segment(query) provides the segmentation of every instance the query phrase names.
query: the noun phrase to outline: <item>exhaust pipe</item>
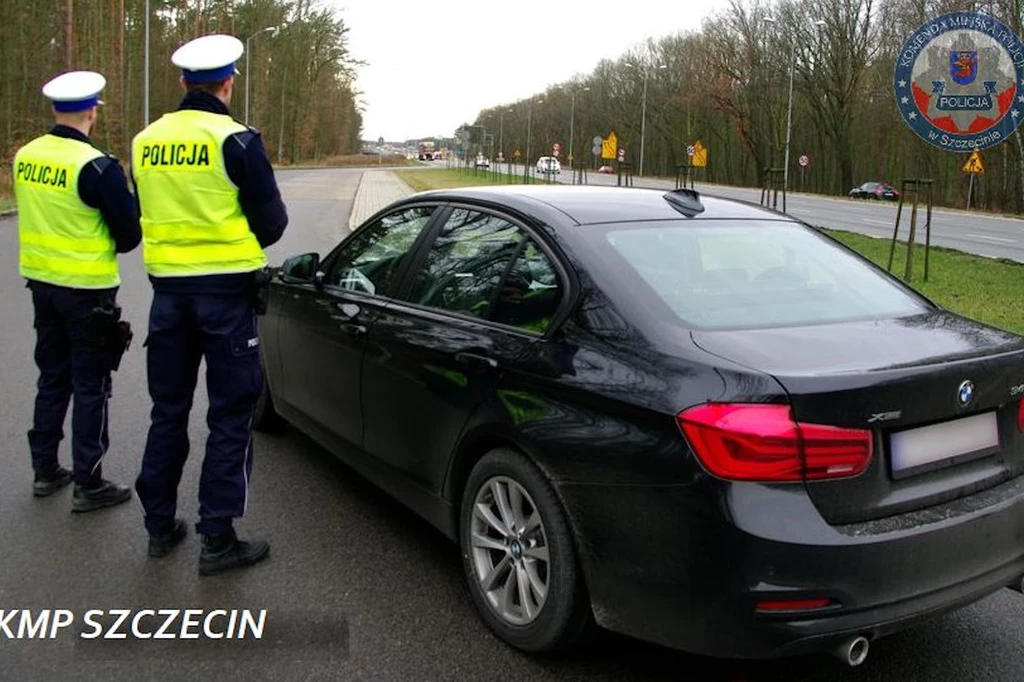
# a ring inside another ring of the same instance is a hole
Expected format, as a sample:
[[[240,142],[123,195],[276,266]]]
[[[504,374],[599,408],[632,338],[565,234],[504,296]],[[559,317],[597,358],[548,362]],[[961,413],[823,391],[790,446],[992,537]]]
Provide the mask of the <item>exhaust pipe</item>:
[[[832,650],[832,654],[851,667],[857,666],[863,663],[867,657],[869,649],[869,642],[867,638],[863,636],[857,636],[844,642]]]

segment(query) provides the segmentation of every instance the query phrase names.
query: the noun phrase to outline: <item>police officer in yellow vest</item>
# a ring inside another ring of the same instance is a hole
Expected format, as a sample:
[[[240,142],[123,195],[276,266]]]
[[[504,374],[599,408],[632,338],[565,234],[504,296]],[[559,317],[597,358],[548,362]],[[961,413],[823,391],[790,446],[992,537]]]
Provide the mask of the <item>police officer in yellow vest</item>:
[[[86,512],[126,502],[131,496],[131,489],[103,479],[101,462],[109,446],[108,403],[111,393],[111,375],[123,352],[116,295],[120,280],[116,254],[131,251],[140,243],[140,230],[136,204],[118,160],[92,145],[89,136],[95,123],[105,78],[96,72],[80,71],[62,74],[45,85],[42,93],[52,102],[56,123],[49,133],[35,139],[17,151],[12,172],[18,210],[20,271],[32,293],[36,334],[35,360],[40,372],[32,425],[28,437],[35,477],[33,491],[36,496],[49,496],[73,481],[72,511]],[[72,472],[59,465],[58,454],[66,413],[73,396],[74,404],[72,423]]]
[[[195,530],[203,536],[198,570],[203,576],[253,564],[268,556],[269,544],[264,541],[241,541],[235,534],[232,521],[246,512],[252,463],[251,421],[263,383],[255,306],[258,279],[267,262],[263,249],[279,239],[287,225],[287,215],[258,132],[233,120],[228,109],[232,94],[236,62],[244,50],[241,42],[231,36],[213,35],[190,41],[175,52],[171,61],[182,70],[181,82],[187,93],[178,110],[161,117],[134,138],[132,153],[132,171],[141,210],[144,261],[154,292],[146,344],[149,389],[153,404],[149,434],[136,489],[144,508],[150,556],[166,556],[186,535],[185,521],[177,516],[177,488],[189,450],[188,423],[200,361],[205,358],[209,429],[199,489],[199,520]]]

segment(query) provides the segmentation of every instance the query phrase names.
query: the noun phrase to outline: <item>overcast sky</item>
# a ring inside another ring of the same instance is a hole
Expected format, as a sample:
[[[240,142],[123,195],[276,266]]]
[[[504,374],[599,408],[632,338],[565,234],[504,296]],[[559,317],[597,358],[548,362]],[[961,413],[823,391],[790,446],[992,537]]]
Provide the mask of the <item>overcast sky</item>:
[[[472,122],[481,109],[519,99],[578,74],[589,73],[602,58],[615,58],[649,36],[653,38],[699,27],[703,18],[727,5],[727,0],[628,0],[614,4],[581,0],[514,0],[508,3],[491,0],[329,0],[340,9],[349,28],[351,53],[369,64],[360,68],[357,84],[365,107],[363,139],[396,141],[429,136],[450,136],[463,122]],[[570,27],[592,38],[570,46],[563,41]]]

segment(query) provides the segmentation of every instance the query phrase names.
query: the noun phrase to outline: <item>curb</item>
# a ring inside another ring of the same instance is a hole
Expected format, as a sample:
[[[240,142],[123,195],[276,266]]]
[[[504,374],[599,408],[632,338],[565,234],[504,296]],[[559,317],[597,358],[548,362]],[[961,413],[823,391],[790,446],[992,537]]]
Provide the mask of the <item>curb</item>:
[[[356,208],[363,185],[363,181],[366,173],[360,173],[359,180],[355,193],[353,195],[352,206],[348,221],[348,231],[352,233],[357,225],[355,224]]]
[[[359,185],[354,196],[348,223],[349,232],[354,231],[360,224],[356,221],[357,215],[356,210],[363,187],[366,173],[362,173],[360,177]],[[405,191],[403,198],[415,193],[410,186],[406,183],[392,170],[383,169],[383,171],[391,174],[396,182],[400,184]],[[368,219],[373,215],[382,210],[398,199],[394,199],[386,204],[375,207],[366,215],[361,219],[364,221]]]

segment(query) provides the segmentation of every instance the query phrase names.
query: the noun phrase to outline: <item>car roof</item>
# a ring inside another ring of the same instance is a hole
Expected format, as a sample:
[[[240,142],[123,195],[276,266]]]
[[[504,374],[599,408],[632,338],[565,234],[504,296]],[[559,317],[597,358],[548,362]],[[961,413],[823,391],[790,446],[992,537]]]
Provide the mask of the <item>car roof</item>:
[[[456,202],[460,200],[506,206],[521,213],[534,216],[554,227],[605,223],[686,219],[690,218],[666,200],[667,190],[580,185],[503,185],[484,187],[471,187],[429,191],[410,196],[405,201],[417,201],[426,199]],[[695,193],[704,210],[692,216],[693,220],[778,220],[797,222],[789,216],[753,203]]]

